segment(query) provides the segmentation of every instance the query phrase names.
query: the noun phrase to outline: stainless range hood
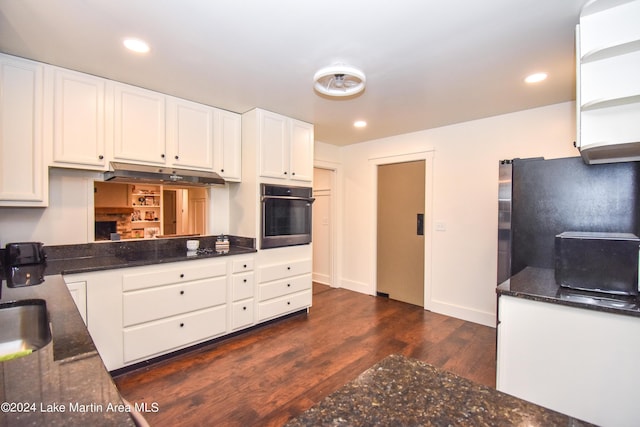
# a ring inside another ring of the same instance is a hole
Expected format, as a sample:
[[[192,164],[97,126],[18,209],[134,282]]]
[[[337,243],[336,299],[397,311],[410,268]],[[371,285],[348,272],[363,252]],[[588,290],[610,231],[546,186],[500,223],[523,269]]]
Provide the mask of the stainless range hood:
[[[112,171],[104,172],[104,181],[121,182],[133,182],[163,185],[209,186],[216,184],[225,184],[224,179],[214,172],[209,172],[180,169],[170,167],[141,165],[118,162],[110,162]]]

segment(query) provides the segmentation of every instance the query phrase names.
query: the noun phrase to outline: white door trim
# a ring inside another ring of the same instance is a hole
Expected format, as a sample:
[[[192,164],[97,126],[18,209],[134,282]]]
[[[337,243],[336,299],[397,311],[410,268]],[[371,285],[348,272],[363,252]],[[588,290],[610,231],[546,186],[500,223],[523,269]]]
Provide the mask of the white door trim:
[[[332,170],[331,194],[330,221],[331,226],[330,241],[331,287],[339,287],[339,283],[338,279],[341,275],[342,267],[341,262],[340,249],[342,246],[341,238],[342,234],[342,216],[337,214],[342,210],[341,198],[342,190],[342,166],[337,163],[320,160],[314,160],[314,168]]]
[[[370,234],[372,237],[370,259],[374,265],[371,269],[370,283],[372,284],[371,294],[375,296],[377,287],[377,275],[375,265],[377,261],[377,205],[378,183],[378,166],[388,164],[425,160],[425,197],[424,220],[424,309],[430,311],[432,303],[431,285],[432,279],[432,215],[433,193],[433,163],[434,151],[428,151],[372,158],[369,159],[371,187],[373,190],[370,210],[372,217]]]

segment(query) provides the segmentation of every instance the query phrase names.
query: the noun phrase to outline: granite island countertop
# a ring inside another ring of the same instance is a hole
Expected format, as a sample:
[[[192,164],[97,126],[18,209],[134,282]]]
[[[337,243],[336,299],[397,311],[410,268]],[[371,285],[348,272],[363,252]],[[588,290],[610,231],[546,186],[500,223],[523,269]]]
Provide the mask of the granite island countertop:
[[[562,288],[556,283],[554,269],[527,267],[498,286],[496,290],[498,295],[505,295],[538,301],[618,314],[640,317],[640,305],[637,298],[633,296],[616,295]]]
[[[426,363],[398,355],[391,355],[372,367],[301,415],[288,422],[286,427],[321,426],[513,426],[519,425],[536,426],[590,426],[590,424],[545,408],[462,378],[452,373],[440,370]]]

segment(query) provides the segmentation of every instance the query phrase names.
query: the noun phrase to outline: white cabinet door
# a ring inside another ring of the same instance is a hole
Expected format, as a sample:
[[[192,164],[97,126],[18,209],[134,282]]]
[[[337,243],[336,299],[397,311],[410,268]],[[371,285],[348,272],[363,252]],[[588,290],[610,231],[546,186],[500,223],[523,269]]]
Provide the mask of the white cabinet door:
[[[259,140],[260,176],[265,177],[304,181],[312,181],[313,173],[313,125],[259,109],[257,115],[259,130]]]
[[[64,275],[63,277],[68,286],[75,283],[86,282],[86,322],[89,332],[104,363],[108,370],[114,370],[123,367],[122,320],[123,316],[122,285],[122,269],[111,270],[69,275]]]
[[[86,281],[79,281],[77,282],[71,282],[66,284],[82,318],[86,326],[87,323],[87,319],[86,315],[87,311],[86,296]]]
[[[41,64],[6,55],[0,53],[0,206],[48,206],[48,176],[43,157],[43,82],[44,68]]]
[[[160,164],[164,165],[166,161],[165,132],[165,96],[159,93],[123,84],[114,84],[114,158],[119,160]]]
[[[167,100],[167,121],[168,163],[183,168],[194,168],[209,170],[213,170],[214,114],[214,108],[200,104],[176,98],[170,97]]]
[[[77,165],[100,170],[106,169],[105,144],[105,80],[92,76],[62,69],[54,68],[54,122],[53,126],[54,138],[53,163],[69,167]]]
[[[273,113],[262,110],[258,112],[259,140],[259,146],[260,176],[276,178],[288,178],[289,174],[289,142],[288,125],[289,121],[286,117]]]
[[[640,318],[501,295],[498,304],[499,316],[497,356],[497,374],[496,389],[540,405],[598,425],[638,425],[635,394],[640,378],[637,362],[640,358]]]
[[[224,179],[237,182],[241,181],[241,115],[223,110],[216,109],[215,122],[214,155],[214,168],[217,173],[221,175]]]
[[[290,178],[302,181],[312,181],[313,177],[313,164],[314,134],[313,125],[296,120],[291,120],[290,131]]]

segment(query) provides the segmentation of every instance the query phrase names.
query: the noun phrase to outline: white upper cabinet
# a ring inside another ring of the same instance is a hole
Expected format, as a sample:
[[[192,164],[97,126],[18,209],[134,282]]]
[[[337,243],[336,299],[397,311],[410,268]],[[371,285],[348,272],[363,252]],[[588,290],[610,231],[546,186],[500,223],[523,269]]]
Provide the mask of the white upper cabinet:
[[[42,64],[6,55],[0,53],[0,206],[48,206],[48,176],[43,154],[43,90],[44,68]]]
[[[577,144],[586,163],[599,163],[640,160],[640,78],[640,14],[640,0],[625,1],[617,0],[597,0],[587,4],[582,12],[576,33],[577,69],[577,109]]]
[[[259,148],[260,152],[259,158],[260,172],[260,176],[278,178],[288,178],[288,134],[287,130],[288,118],[268,111],[258,110],[258,117]]]
[[[313,169],[313,125],[299,121],[277,114],[262,110],[258,110],[259,156],[260,176],[266,177],[304,181],[312,181]]]
[[[218,172],[223,178],[233,181],[241,181],[241,115],[179,98],[94,76],[7,55],[0,53],[0,206],[47,206],[48,166],[94,170],[108,170],[110,160]]]
[[[172,97],[167,97],[167,140],[168,154],[167,163],[182,168],[195,168],[209,170],[213,170],[214,134],[214,118],[215,108]]]
[[[115,83],[114,88],[114,143],[113,158],[119,160],[165,165],[167,156],[165,141],[165,95],[125,84]]]
[[[239,114],[217,109],[216,108],[215,115],[214,161],[214,170],[226,180],[239,182],[241,179],[241,117]]]
[[[82,166],[88,169],[106,170],[107,166],[105,147],[105,91],[106,81],[97,77],[58,68],[52,67],[54,90],[53,145],[53,152],[52,165],[76,167]]]
[[[313,177],[313,160],[314,130],[313,125],[307,123],[292,119],[290,125],[290,167],[291,179],[306,181],[312,181]]]

